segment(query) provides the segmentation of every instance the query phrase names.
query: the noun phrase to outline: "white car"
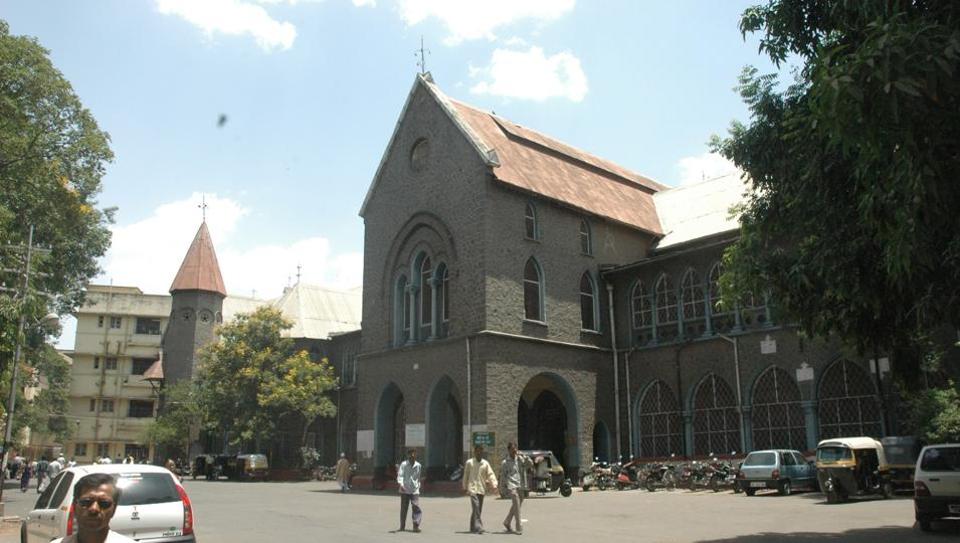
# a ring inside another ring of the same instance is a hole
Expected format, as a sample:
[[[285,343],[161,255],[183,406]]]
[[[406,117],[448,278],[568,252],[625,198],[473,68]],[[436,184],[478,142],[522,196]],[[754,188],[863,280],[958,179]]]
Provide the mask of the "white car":
[[[914,499],[916,520],[922,531],[931,531],[931,521],[947,517],[960,517],[960,444],[928,445],[921,450],[915,469],[914,480],[915,495]]]
[[[133,464],[103,464],[80,466],[65,469],[53,479],[38,499],[33,510],[29,512],[21,524],[21,543],[47,543],[53,539],[70,535],[76,528],[74,517],[73,490],[76,482],[84,476],[93,473],[107,473],[115,476],[122,492],[110,525],[111,529],[143,543],[195,543],[193,509],[186,491],[174,475],[166,469],[158,466]]]

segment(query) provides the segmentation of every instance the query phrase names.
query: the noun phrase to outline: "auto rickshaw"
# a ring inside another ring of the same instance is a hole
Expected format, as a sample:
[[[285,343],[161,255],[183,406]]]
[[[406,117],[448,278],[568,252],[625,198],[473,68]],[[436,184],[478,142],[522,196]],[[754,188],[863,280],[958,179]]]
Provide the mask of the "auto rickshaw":
[[[525,450],[517,453],[529,457],[533,463],[533,470],[527,495],[532,491],[540,495],[558,490],[562,496],[569,497],[572,493],[572,484],[569,478],[565,477],[564,469],[551,450]]]
[[[925,440],[912,436],[890,436],[881,439],[890,472],[890,480],[895,490],[914,491],[913,483],[917,460],[921,450],[926,444]]]
[[[886,498],[892,497],[893,491],[888,465],[881,442],[869,437],[851,437],[822,440],[818,445],[816,459],[817,477],[822,492],[827,495],[827,503],[837,503],[845,501],[851,496],[880,495]]]

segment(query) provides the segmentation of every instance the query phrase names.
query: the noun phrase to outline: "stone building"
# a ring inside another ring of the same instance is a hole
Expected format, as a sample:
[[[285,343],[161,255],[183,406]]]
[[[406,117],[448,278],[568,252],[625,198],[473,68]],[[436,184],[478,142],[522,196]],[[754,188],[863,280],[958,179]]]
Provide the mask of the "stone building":
[[[356,447],[362,470],[379,477],[401,458],[404,448],[417,448],[428,473],[436,478],[464,460],[471,442],[493,443],[492,458],[500,458],[508,441],[518,441],[522,449],[551,449],[572,474],[596,457],[718,454],[769,446],[812,448],[820,437],[855,434],[882,435],[886,429],[877,387],[881,382],[863,360],[845,355],[837,346],[801,340],[760,292],[736,309],[717,306],[719,261],[723,248],[736,238],[738,226],[727,210],[744,192],[739,177],[726,177],[674,189],[507,120],[447,97],[426,73],[415,80],[360,211],[365,224],[363,326],[360,343]]]

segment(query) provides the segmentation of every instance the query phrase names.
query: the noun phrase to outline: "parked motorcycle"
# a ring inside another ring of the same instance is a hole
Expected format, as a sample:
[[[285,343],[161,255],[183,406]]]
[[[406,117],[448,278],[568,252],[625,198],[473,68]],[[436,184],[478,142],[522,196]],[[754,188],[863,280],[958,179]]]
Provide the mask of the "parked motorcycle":
[[[581,483],[582,490],[587,491],[594,487],[602,491],[609,487],[613,486],[614,480],[610,466],[605,462],[594,461],[589,470],[583,477]]]
[[[718,461],[715,457],[713,461],[707,465],[707,472],[709,475],[709,486],[714,492],[718,492],[722,490],[731,489],[737,490],[738,486],[736,483],[736,470],[729,462],[723,461]]]
[[[648,491],[653,492],[659,488],[663,488],[667,490],[674,490],[677,485],[677,479],[674,466],[669,464],[661,463],[649,465],[645,471],[644,486]]]
[[[641,485],[641,480],[639,472],[639,464],[635,459],[622,465],[616,463],[613,473],[615,476],[615,485],[618,490],[631,489],[638,489]]]

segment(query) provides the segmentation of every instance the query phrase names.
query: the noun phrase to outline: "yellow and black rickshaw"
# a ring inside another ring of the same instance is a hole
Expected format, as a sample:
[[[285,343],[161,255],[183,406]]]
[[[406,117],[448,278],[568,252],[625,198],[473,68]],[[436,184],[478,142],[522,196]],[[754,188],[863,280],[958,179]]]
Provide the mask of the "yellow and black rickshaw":
[[[914,491],[913,483],[917,460],[920,452],[926,443],[923,439],[913,436],[889,436],[881,439],[890,472],[890,480],[895,491]]]
[[[823,440],[818,444],[816,462],[818,482],[822,491],[826,495],[828,503],[837,503],[845,501],[852,496],[880,495],[887,499],[893,495],[893,488],[890,478],[889,468],[881,442],[869,437],[849,437]]]
[[[532,491],[540,495],[550,492],[558,491],[564,497],[569,497],[572,493],[572,483],[565,475],[564,468],[551,450],[525,450],[518,453],[528,457],[532,460],[533,466],[531,481],[528,492]]]

